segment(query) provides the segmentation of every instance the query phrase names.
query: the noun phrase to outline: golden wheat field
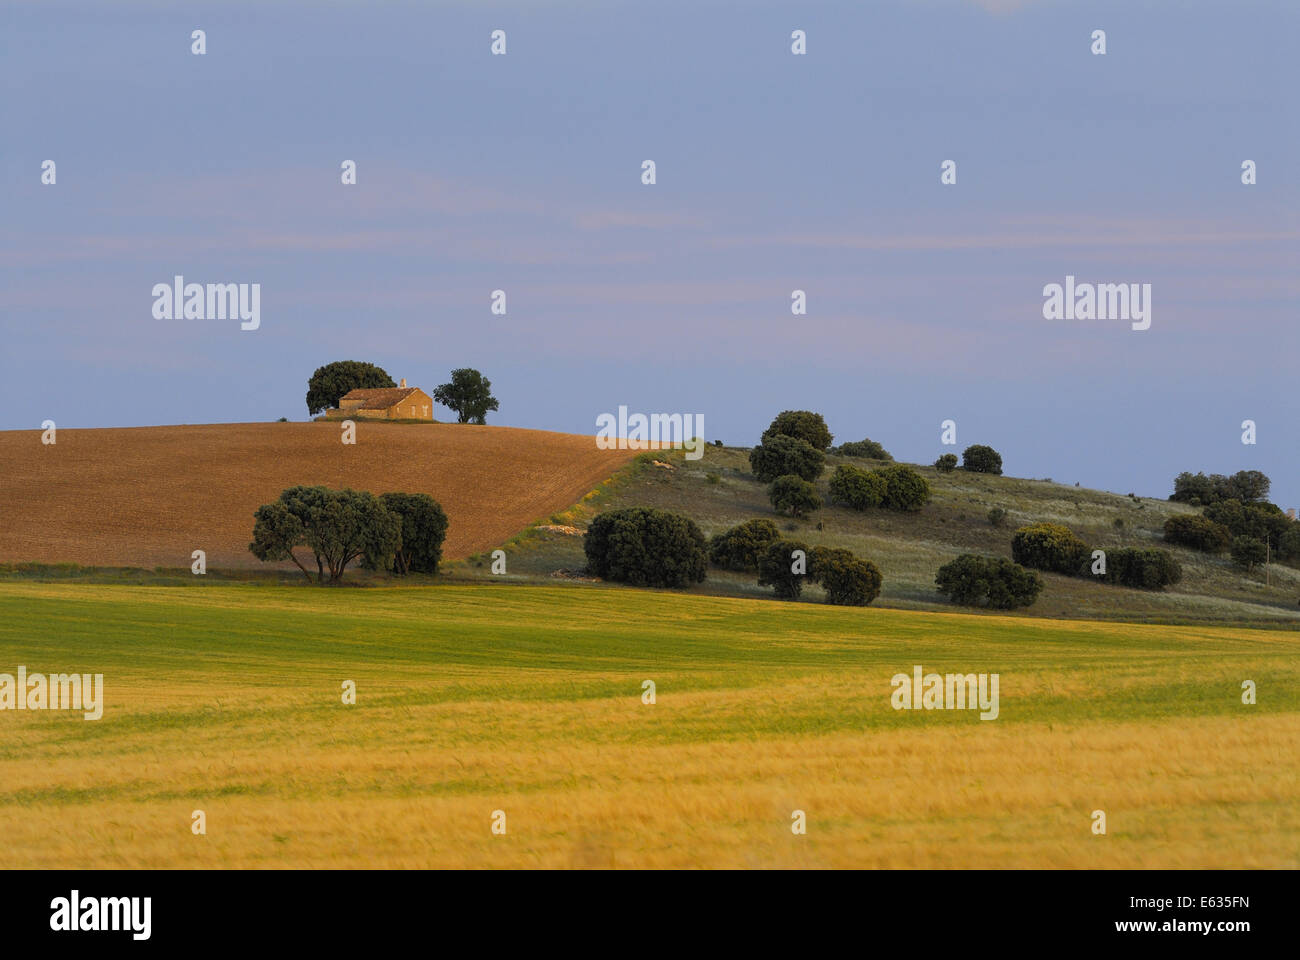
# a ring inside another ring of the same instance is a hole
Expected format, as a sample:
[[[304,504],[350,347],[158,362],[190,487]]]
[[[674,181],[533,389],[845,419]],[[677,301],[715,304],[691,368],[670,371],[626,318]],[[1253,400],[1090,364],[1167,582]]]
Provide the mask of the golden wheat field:
[[[0,711],[0,867],[1293,867],[1300,863],[1300,686],[1300,635],[1285,632],[1097,623],[827,606],[583,586],[452,586],[367,590],[230,584],[173,588],[0,582],[0,671],[102,672],[105,715],[96,722],[65,711]],[[892,710],[890,677],[920,664],[928,671],[995,672],[1000,675],[1000,716],[985,722],[973,711]],[[1242,704],[1242,680],[1257,684],[1257,704]],[[340,690],[348,679],[356,684],[356,705],[344,705]],[[806,815],[807,834],[792,833],[793,812]],[[1106,813],[1106,835],[1091,831],[1096,810]],[[202,810],[207,833],[192,833],[192,815]],[[656,683],[654,704],[641,699],[645,680]]]
[[[34,561],[91,565],[188,568],[192,551],[203,549],[211,566],[262,567],[248,551],[255,509],[295,484],[347,487],[378,493],[393,491],[428,493],[441,502],[450,520],[443,556],[454,560],[496,545],[531,522],[570,505],[624,464],[632,452],[597,449],[593,437],[512,428],[435,423],[417,424],[358,422],[355,445],[342,444],[339,422],[221,424],[58,431],[55,444],[42,444],[40,431],[0,431],[0,461],[6,465],[0,484],[6,503],[5,536],[0,539],[0,562]]]

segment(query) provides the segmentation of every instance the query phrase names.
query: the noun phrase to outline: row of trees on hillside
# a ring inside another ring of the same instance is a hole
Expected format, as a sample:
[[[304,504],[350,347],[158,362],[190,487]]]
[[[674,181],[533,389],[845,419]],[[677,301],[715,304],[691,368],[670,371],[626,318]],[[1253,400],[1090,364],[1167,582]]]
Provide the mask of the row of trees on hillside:
[[[750,520],[707,541],[695,523],[688,517],[653,508],[631,508],[603,512],[594,518],[583,539],[588,572],[605,579],[637,586],[680,587],[705,580],[710,560],[716,566],[757,575],[759,586],[772,586],[778,598],[797,599],[806,580],[823,585],[828,603],[840,605],[867,605],[879,595],[883,576],[876,565],[842,548],[815,547],[782,538],[775,524],[765,519]]]
[[[883,579],[878,566],[841,548],[811,545],[782,537],[775,523],[766,519],[751,519],[706,540],[692,519],[652,508],[633,508],[602,513],[594,519],[584,540],[589,572],[606,579],[641,586],[680,587],[705,580],[708,563],[723,569],[757,575],[759,586],[772,586],[777,597],[797,600],[806,582],[821,583],[831,604],[865,605],[878,597]],[[1167,550],[1120,548],[1095,551],[1067,527],[1059,524],[1040,522],[1020,528],[1011,539],[1012,559],[965,554],[942,566],[935,577],[936,588],[954,603],[996,609],[1032,606],[1044,587],[1038,570],[1142,589],[1158,590],[1181,581],[1182,568]]]
[[[339,406],[340,399],[352,390],[365,389],[392,388],[398,386],[386,371],[375,364],[357,361],[337,361],[318,368],[309,380],[306,401],[310,416]],[[434,400],[455,412],[459,423],[486,424],[486,413],[499,410],[499,402],[491,393],[491,382],[477,370],[470,368],[459,368],[452,371],[450,381],[436,387],[431,395]]]
[[[1030,606],[1044,587],[1038,570],[1142,589],[1157,590],[1181,581],[1182,568],[1168,551],[1157,549],[1112,548],[1105,550],[1094,550],[1065,525],[1041,522],[1022,527],[1015,532],[1011,542],[1012,559],[965,554],[940,568],[935,581],[938,589],[954,603],[996,609],[1008,609]]]
[[[1256,470],[1242,470],[1230,476],[1184,472],[1175,477],[1173,494],[1168,498],[1172,501],[1186,503],[1193,506],[1206,506],[1226,500],[1235,500],[1247,503],[1266,501],[1272,483],[1265,474]]]
[[[1096,551],[1065,525],[1047,522],[1039,522],[1022,527],[1015,532],[1011,544],[1013,560],[1026,567],[1142,589],[1157,590],[1182,581],[1182,567],[1169,551],[1157,549],[1113,548]]]
[[[583,541],[589,573],[611,581],[650,587],[682,587],[705,580],[709,564],[722,569],[755,575],[759,586],[771,586],[778,598],[797,600],[807,582],[822,584],[829,604],[867,605],[879,595],[884,577],[877,565],[844,549],[784,538],[773,521],[757,517],[706,539],[691,518],[654,508],[631,508],[604,512],[594,518]],[[1063,526],[1043,522],[1019,529],[1012,541],[1014,560],[965,554],[938,569],[935,586],[954,603],[996,609],[1010,609],[1032,605],[1044,587],[1036,569],[1076,576],[1094,575],[1106,582],[1154,590],[1179,581],[1182,572],[1167,551],[1120,548],[1108,551],[1100,569],[1088,545]]]
[[[749,455],[750,467],[757,480],[770,484],[769,497],[776,511],[800,517],[823,506],[823,497],[815,485],[825,470],[827,450],[839,455],[884,461],[886,465],[868,470],[852,464],[838,464],[829,482],[828,491],[831,501],[862,511],[878,507],[906,512],[919,511],[930,498],[929,482],[914,468],[892,462],[893,458],[879,443],[868,439],[832,447],[833,437],[820,413],[786,410],[777,415]],[[972,444],[964,453],[963,470],[1001,475],[1003,459],[992,447]],[[934,464],[940,472],[949,472],[957,466],[957,456],[947,453]]]

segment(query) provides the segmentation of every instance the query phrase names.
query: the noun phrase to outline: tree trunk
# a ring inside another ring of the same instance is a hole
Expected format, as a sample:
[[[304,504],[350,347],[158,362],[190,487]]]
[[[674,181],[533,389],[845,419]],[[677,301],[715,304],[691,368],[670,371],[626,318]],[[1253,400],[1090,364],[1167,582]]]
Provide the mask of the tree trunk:
[[[307,579],[309,583],[312,582],[310,575],[306,568],[299,562],[291,547],[289,550],[289,556],[302,572]]]

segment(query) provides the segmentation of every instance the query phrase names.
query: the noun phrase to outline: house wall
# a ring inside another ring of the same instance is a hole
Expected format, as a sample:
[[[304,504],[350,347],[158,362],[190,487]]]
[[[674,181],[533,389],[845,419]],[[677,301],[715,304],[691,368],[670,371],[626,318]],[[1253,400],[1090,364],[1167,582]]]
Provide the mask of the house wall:
[[[420,390],[407,398],[384,411],[384,416],[389,419],[433,419],[433,407],[431,398]]]
[[[357,417],[395,419],[416,419],[433,420],[433,400],[422,391],[417,391],[399,403],[382,410],[360,410],[361,401],[357,400],[346,401],[340,400],[340,408],[326,410],[327,419],[345,419],[349,417]],[[410,412],[412,406],[416,407],[414,413]]]

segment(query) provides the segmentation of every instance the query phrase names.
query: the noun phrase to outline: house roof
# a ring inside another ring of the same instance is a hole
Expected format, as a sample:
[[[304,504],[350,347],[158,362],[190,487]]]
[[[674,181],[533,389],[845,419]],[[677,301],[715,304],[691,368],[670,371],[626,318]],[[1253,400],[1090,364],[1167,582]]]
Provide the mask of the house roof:
[[[405,388],[377,388],[355,389],[349,392],[340,398],[340,405],[345,400],[361,400],[360,409],[385,410],[390,408],[415,393],[422,393],[419,388],[409,387]]]

